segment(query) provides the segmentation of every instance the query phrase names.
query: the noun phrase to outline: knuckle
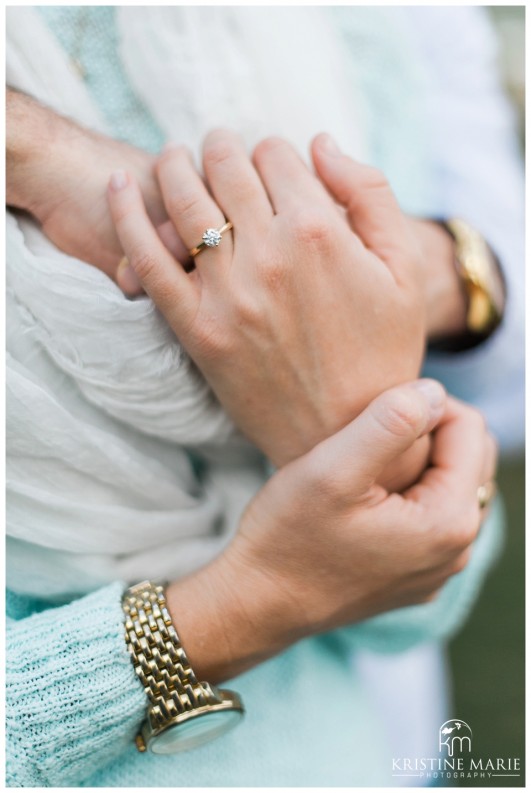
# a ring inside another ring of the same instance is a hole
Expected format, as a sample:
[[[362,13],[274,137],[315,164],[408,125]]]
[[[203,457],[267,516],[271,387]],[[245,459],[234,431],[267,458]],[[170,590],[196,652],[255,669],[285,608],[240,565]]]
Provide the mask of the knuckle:
[[[393,390],[380,399],[374,411],[374,418],[386,432],[399,437],[408,437],[421,431],[426,422],[425,409],[418,400],[412,399],[412,394],[399,390]]]
[[[131,253],[129,258],[132,266],[141,281],[152,279],[158,269],[158,261],[152,252],[143,247],[136,247]]]
[[[332,240],[332,234],[330,226],[326,221],[321,214],[313,211],[299,211],[293,214],[290,219],[290,226],[291,232],[296,243],[307,246],[329,246]]]
[[[204,154],[204,164],[207,169],[211,167],[215,168],[225,163],[231,159],[234,153],[234,148],[231,142],[228,139],[219,138],[210,141],[205,147]]]
[[[379,169],[375,167],[367,165],[368,166],[364,166],[363,181],[364,186],[366,189],[377,190],[391,190],[390,185],[384,173]]]
[[[200,195],[194,191],[188,191],[190,192],[174,193],[167,197],[166,202],[166,208],[170,216],[177,217],[184,217],[197,216],[200,214],[201,200]]]

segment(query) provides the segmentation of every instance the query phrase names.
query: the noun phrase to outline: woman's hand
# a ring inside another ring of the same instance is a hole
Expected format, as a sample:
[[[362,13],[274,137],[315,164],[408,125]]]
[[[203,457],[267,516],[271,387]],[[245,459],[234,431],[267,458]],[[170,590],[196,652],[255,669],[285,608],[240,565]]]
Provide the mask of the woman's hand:
[[[238,533],[226,551],[208,567],[168,588],[168,602],[187,652],[203,678],[217,682],[234,676],[306,636],[335,629],[399,607],[427,602],[435,597],[448,578],[464,568],[481,522],[477,488],[493,479],[496,466],[496,447],[478,411],[452,399],[446,400],[442,387],[433,381],[420,381],[392,389],[375,399],[356,420],[300,458],[277,472],[257,495],[243,516]],[[376,483],[383,469],[436,425],[430,467],[417,485],[402,495],[390,495]]]
[[[449,234],[438,223],[429,220],[404,216],[420,254],[419,284],[422,292],[422,301],[426,318],[426,337],[429,342],[458,336],[466,331],[467,298],[455,264],[455,246]],[[319,135],[312,149],[313,161],[318,175],[337,202],[347,208],[350,225],[354,231],[368,220],[364,192],[352,188],[359,180],[359,166],[340,152],[329,135]],[[374,231],[382,233],[382,243],[385,243],[385,230],[378,225]]]
[[[252,165],[238,136],[223,131],[209,134],[204,147],[204,168],[211,196],[183,146],[169,149],[158,163],[158,176],[168,214],[185,244],[190,248],[199,243],[206,227],[220,227],[228,217],[235,226],[217,248],[206,249],[195,259],[196,270],[188,275],[162,245],[146,215],[138,187],[132,177],[119,172],[111,183],[109,199],[119,238],[136,274],[240,428],[279,466],[297,457],[353,419],[378,392],[418,375],[424,350],[425,320],[418,276],[418,251],[410,229],[381,173],[353,162],[350,177],[353,205],[358,208],[355,234],[319,180],[312,175],[289,144],[276,138],[259,144]],[[408,454],[425,458],[427,441]],[[415,479],[422,468],[416,463]]]

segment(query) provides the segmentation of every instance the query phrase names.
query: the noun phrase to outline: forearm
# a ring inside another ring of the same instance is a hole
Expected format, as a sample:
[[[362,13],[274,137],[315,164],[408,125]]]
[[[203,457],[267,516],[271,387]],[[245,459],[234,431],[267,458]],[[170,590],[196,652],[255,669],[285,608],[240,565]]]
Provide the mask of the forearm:
[[[7,88],[6,93],[6,204],[36,214],[39,206],[45,202],[45,174],[48,169],[53,174],[55,145],[58,139],[66,137],[65,143],[68,142],[67,134],[73,134],[76,128],[26,95]]]
[[[118,280],[117,268],[123,254],[109,215],[105,194],[109,174],[117,167],[124,167],[138,179],[151,218],[157,225],[167,219],[152,169],[153,157],[145,152],[87,129],[41,105],[30,97],[8,89],[6,106],[7,130],[6,202],[10,206],[27,211],[40,223],[44,233],[60,250],[98,267],[120,283],[126,293],[138,294],[136,285]]]
[[[6,204],[28,211],[42,223],[70,190],[72,199],[76,198],[76,191],[81,185],[87,195],[104,199],[108,177],[113,169],[123,164],[138,178],[149,210],[157,221],[166,218],[152,171],[153,157],[148,153],[85,128],[45,107],[29,96],[8,88],[6,92]]]

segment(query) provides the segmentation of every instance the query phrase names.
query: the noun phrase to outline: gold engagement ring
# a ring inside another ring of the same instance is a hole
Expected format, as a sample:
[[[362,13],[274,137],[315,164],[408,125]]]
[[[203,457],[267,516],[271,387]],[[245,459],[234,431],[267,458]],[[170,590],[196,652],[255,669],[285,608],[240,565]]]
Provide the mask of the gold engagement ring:
[[[190,250],[188,254],[192,257],[195,257],[207,247],[218,247],[222,239],[222,235],[227,231],[233,228],[233,224],[228,220],[220,229],[208,228],[206,229],[202,236],[202,242],[198,245]]]

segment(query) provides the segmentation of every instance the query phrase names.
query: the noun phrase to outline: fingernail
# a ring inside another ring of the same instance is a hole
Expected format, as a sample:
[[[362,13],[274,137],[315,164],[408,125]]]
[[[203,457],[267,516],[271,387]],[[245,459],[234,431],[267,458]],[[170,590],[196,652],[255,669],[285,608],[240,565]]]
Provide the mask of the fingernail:
[[[445,390],[441,384],[434,380],[428,379],[422,379],[412,383],[412,387],[421,392],[429,404],[430,410],[430,423],[441,417],[444,411],[446,399],[446,394]]]
[[[126,172],[122,170],[117,170],[111,175],[110,180],[110,184],[111,188],[115,191],[119,191],[126,187],[128,183],[128,177]]]
[[[119,264],[117,271],[116,279],[119,286],[126,295],[137,295],[142,289],[142,285],[135,272],[129,263],[126,257],[124,257]]]
[[[341,151],[333,139],[330,135],[325,135],[321,141],[321,147],[328,155],[337,157],[341,155]]]

